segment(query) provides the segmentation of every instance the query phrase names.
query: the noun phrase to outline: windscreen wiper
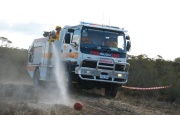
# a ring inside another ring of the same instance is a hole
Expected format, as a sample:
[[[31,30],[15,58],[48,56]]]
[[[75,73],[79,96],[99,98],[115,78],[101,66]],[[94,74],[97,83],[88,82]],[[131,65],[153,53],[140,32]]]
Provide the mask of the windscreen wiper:
[[[95,47],[93,48],[95,48],[99,51],[104,51],[110,53],[111,51],[111,49],[107,46],[103,46],[99,45]]]
[[[116,53],[121,53],[119,51],[115,50],[111,50],[111,52]]]
[[[115,53],[119,53],[119,51],[117,50],[115,50],[107,46],[98,46],[96,47],[100,47],[101,50],[111,52]]]

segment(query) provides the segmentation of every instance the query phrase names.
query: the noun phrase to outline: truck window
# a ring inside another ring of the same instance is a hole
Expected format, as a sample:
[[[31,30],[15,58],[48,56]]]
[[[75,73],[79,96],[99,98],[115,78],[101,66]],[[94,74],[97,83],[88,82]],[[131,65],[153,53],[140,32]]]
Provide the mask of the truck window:
[[[75,30],[73,35],[71,43],[72,42],[74,42],[78,45],[79,45],[80,37],[80,30]]]
[[[109,30],[104,29],[92,28],[84,27],[82,31],[82,35],[80,47],[82,52],[85,51],[86,53],[87,49],[89,50],[93,50],[97,48],[99,50],[107,50],[107,49],[113,52],[113,51],[120,52],[125,52],[125,36],[124,32],[118,31]]]
[[[118,35],[118,48],[121,48],[119,49],[124,50],[124,37],[120,35],[119,37]]]

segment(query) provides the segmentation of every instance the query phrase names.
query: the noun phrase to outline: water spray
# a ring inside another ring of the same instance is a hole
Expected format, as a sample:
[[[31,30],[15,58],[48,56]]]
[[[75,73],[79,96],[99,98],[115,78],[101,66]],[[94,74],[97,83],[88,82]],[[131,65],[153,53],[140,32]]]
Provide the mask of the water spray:
[[[70,103],[70,99],[68,94],[66,85],[65,72],[64,68],[61,62],[59,57],[59,53],[54,43],[52,43],[53,56],[54,60],[54,73],[56,81],[57,84],[60,91],[61,97],[59,98],[63,98],[61,100],[61,104],[67,105],[67,107]]]

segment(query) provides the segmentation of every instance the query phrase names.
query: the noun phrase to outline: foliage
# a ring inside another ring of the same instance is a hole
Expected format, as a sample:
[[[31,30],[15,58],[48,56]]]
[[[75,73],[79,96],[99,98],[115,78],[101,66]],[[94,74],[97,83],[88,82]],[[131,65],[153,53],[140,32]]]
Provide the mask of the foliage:
[[[26,66],[27,54],[27,50],[23,49],[19,50],[21,49],[13,49],[5,47],[0,47],[0,71],[1,69],[0,75],[0,79],[7,78],[9,78],[14,79],[27,74],[26,69],[25,71]]]
[[[3,46],[8,47],[11,43],[12,45],[12,42],[6,38],[4,37],[0,37],[1,45],[2,48]],[[4,43],[5,43],[5,44],[4,45]]]
[[[163,89],[157,90],[140,91],[124,90],[124,93],[128,94],[128,95],[148,97],[156,97],[158,100],[173,101],[171,102],[175,101],[179,102],[180,100],[180,64],[178,60],[180,59],[180,58],[176,58],[176,60],[174,61],[168,61],[164,60],[159,54],[157,59],[153,59],[146,57],[148,56],[143,54],[136,56],[128,55],[128,61],[131,65],[129,72],[129,80],[127,84],[128,86],[139,87],[150,87],[167,86],[171,84],[172,84],[172,88]]]
[[[180,63],[180,57],[176,58],[175,59],[174,61],[177,63]]]

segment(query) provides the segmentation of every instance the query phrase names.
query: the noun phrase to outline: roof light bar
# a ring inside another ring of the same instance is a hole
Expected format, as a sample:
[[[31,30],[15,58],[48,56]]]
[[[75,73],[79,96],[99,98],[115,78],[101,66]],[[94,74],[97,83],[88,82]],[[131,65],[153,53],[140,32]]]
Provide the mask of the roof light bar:
[[[84,22],[80,22],[80,24],[87,25],[91,25],[98,26],[102,26],[102,25],[94,23]]]
[[[85,22],[81,21],[80,23],[81,25],[85,25],[98,26],[110,28],[117,29],[122,29],[120,28],[115,26],[105,25],[98,24],[94,23]]]

